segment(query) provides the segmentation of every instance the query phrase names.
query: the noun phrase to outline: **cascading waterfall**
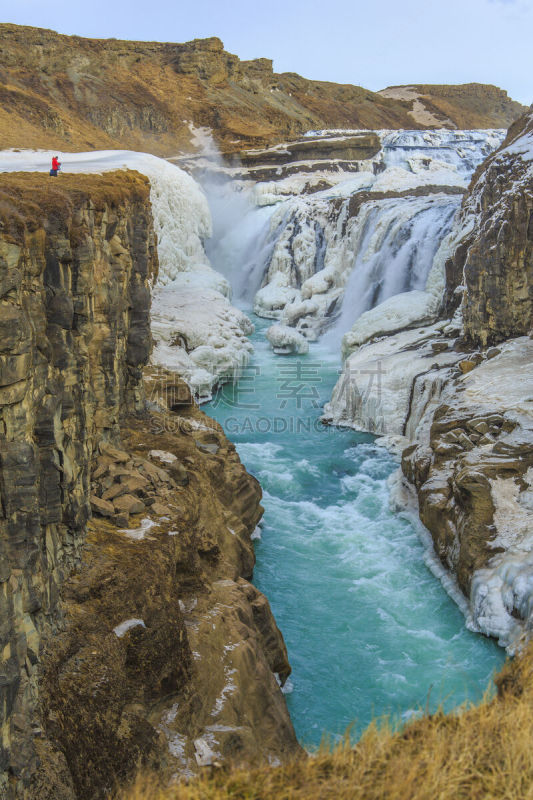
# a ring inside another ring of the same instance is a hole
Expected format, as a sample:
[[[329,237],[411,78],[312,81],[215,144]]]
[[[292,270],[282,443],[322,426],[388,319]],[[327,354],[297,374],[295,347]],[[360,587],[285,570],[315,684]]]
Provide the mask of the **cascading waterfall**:
[[[328,337],[335,344],[364,311],[396,294],[415,289],[424,289],[439,244],[451,228],[453,216],[460,203],[461,190],[466,188],[473,171],[502,140],[503,131],[385,131],[381,133],[382,147],[380,154],[368,162],[361,162],[359,172],[331,179],[335,185],[311,195],[289,197],[273,212],[270,235],[277,239],[266,262],[262,287],[255,297],[254,308],[257,314],[294,327],[309,339],[316,339],[336,321],[334,334]],[[358,203],[358,196],[362,192],[394,194],[394,198]],[[297,187],[296,178],[285,187]]]
[[[340,316],[326,337],[328,342],[338,345],[343,335],[363,313],[394,295],[413,290],[424,290],[436,253],[443,238],[451,229],[453,218],[460,204],[461,196],[440,194],[431,196],[406,198],[378,201],[366,204],[361,208],[351,235],[356,244],[354,261],[345,291]]]
[[[211,265],[229,281],[232,291],[233,302],[239,306],[250,307],[259,288],[280,232],[279,225],[272,227],[271,221],[275,208],[270,205],[257,207],[253,191],[250,187],[234,181],[221,171],[213,171],[212,166],[221,167],[222,160],[215,143],[211,137],[204,137],[204,154],[207,164],[211,167],[199,172],[196,176],[205,193],[213,222],[212,236],[205,241],[205,249]]]
[[[441,130],[437,131],[424,130],[410,131],[389,131],[382,135],[383,160],[386,167],[400,167],[407,169],[424,165],[423,161],[435,161],[449,166],[460,174],[469,177],[482,162],[503,140],[504,132],[500,130],[456,131]]]

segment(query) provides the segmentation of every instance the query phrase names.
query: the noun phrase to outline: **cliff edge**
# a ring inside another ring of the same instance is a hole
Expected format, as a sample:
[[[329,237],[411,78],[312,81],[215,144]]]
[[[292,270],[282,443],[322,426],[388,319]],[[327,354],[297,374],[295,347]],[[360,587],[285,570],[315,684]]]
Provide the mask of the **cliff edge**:
[[[101,797],[141,761],[169,774],[193,772],[200,765],[231,757],[248,764],[268,757],[279,760],[299,750],[280,688],[290,671],[283,642],[265,598],[249,583],[254,561],[251,535],[261,516],[260,491],[217,426],[197,410],[184,384],[161,372],[150,376],[148,411],[143,374],[151,349],[150,286],[158,271],[148,180],[136,173],[123,171],[102,176],[68,175],[55,184],[47,175],[32,173],[0,175],[0,525],[2,622],[0,796],[64,799]]]

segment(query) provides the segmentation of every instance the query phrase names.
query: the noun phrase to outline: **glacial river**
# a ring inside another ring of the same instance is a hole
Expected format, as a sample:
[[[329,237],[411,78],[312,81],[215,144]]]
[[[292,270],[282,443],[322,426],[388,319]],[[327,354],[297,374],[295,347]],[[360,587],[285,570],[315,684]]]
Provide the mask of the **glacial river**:
[[[256,542],[257,563],[253,582],[267,595],[286,642],[293,671],[286,688],[288,705],[299,740],[307,747],[317,746],[323,737],[340,738],[351,724],[355,736],[374,718],[388,713],[401,722],[425,709],[434,710],[441,704],[447,711],[466,701],[479,702],[495,670],[501,666],[505,653],[495,642],[466,629],[463,615],[425,563],[425,550],[412,523],[390,511],[387,478],[398,466],[394,458],[369,435],[321,426],[319,419],[323,403],[328,400],[339,373],[339,359],[322,344],[311,345],[309,356],[274,356],[263,334],[270,322],[251,316],[257,328],[253,338],[256,355],[236,386],[227,385],[204,410],[220,422],[236,446],[244,464],[263,486],[265,511],[260,538]]]

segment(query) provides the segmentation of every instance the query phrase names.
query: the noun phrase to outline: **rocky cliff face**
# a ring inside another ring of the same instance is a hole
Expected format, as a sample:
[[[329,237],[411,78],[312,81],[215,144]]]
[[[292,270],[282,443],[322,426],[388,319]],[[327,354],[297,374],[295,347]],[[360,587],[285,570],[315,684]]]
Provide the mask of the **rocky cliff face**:
[[[312,128],[397,128],[507,126],[524,110],[494,87],[451,87],[456,90],[439,111],[430,101],[432,90],[450,87],[425,87],[424,103],[431,105],[432,121],[417,121],[412,112],[418,98],[390,97],[359,87],[307,80],[293,73],[275,74],[268,58],[244,62],[224,50],[221,40],[214,38],[179,44],[94,40],[59,35],[48,30],[8,25],[1,25],[2,49],[0,60],[0,148],[24,146],[54,148],[68,151],[123,147],[171,157],[180,149],[191,150],[189,124],[209,127],[225,152],[239,152],[248,146],[262,146],[295,137]]]
[[[462,264],[462,275],[455,275],[465,287],[464,304],[465,335],[476,345],[485,346],[516,336],[529,333],[533,324],[533,108],[509,133],[501,148],[486,163],[474,179],[461,212],[463,223],[472,225],[472,231],[456,258],[455,269]]]
[[[0,396],[0,535],[2,574],[2,769],[5,790],[6,775],[25,782],[36,766],[31,740],[38,727],[35,716],[36,672],[43,637],[57,625],[59,593],[65,576],[79,560],[89,509],[90,462],[100,439],[116,437],[121,414],[141,408],[140,371],[150,352],[148,280],[158,272],[146,180],[134,174],[128,177],[86,178],[82,184],[71,178],[52,188],[47,177],[31,175],[2,177],[0,184],[1,205]]]
[[[448,278],[447,297],[461,296],[455,287],[462,286],[463,337],[452,346],[461,355],[442,383],[441,403],[427,419],[424,433],[417,432],[418,445],[403,452],[404,475],[417,487],[421,518],[433,536],[437,553],[457,578],[460,587],[469,598],[475,625],[515,649],[522,637],[527,637],[531,618],[531,550],[530,533],[533,528],[533,507],[531,500],[533,453],[533,418],[531,362],[533,356],[530,335],[533,325],[533,114],[531,110],[510,131],[501,148],[477,171],[464,202],[456,225],[467,232],[447,266]],[[500,348],[487,346],[504,342]]]
[[[174,773],[235,754],[245,761],[299,750],[274,673],[283,681],[290,672],[283,643],[264,598],[245,580],[254,568],[250,534],[261,516],[259,489],[221,433],[198,418],[189,397],[179,423],[166,406],[180,407],[180,389],[156,381],[157,412],[147,413],[142,371],[151,350],[149,282],[158,274],[148,182],[138,174],[121,172],[98,176],[65,176],[56,185],[47,175],[13,174],[0,177],[0,525],[2,618],[0,796],[8,798],[97,798],[132,771],[139,759]],[[226,650],[230,635],[235,648]],[[177,717],[181,730],[171,729]]]

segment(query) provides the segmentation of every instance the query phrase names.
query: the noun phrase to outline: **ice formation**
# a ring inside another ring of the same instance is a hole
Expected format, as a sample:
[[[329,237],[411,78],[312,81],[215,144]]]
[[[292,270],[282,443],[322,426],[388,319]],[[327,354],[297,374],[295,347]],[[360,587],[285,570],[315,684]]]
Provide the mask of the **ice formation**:
[[[334,323],[337,339],[347,332],[361,314],[395,294],[408,291],[424,291],[436,258],[439,244],[449,236],[463,190],[467,187],[473,171],[502,140],[504,131],[381,131],[382,151],[371,160],[351,163],[354,172],[348,172],[332,163],[313,172],[313,163],[301,163],[301,172],[254,186],[256,202],[262,206],[271,203],[270,236],[275,240],[264,266],[263,284],[255,296],[254,309],[257,314],[296,328],[311,341]],[[444,286],[443,258],[431,278],[440,285],[430,285],[422,320],[439,309],[435,299]],[[314,192],[310,187],[318,188],[324,180],[329,187]],[[384,193],[397,195],[381,199]]]
[[[253,330],[253,325],[245,314],[232,306],[227,298],[214,289],[183,285],[179,278],[167,286],[156,289],[153,294],[152,317],[152,329],[155,342],[153,362],[178,373],[185,378],[201,402],[209,401],[214,386],[237,377],[250,358],[253,348],[247,337]]]
[[[438,323],[431,326],[400,331],[394,334],[381,336],[374,342],[367,342],[356,348],[346,361],[341,375],[334,389],[331,400],[324,408],[324,418],[330,423],[363,431],[368,431],[384,436],[404,437],[411,413],[418,422],[427,409],[429,401],[433,401],[439,393],[434,381],[444,383],[445,379],[439,370],[457,362],[461,356],[453,351],[436,352],[431,344],[442,338],[445,323]],[[425,375],[425,381],[420,382],[414,395],[413,386],[415,377]],[[374,325],[376,316],[372,310],[368,315]],[[400,306],[399,298],[394,298],[395,304]],[[427,382],[431,387],[428,397]]]
[[[504,548],[490,560],[489,566],[474,573],[471,590],[471,602],[474,620],[481,631],[496,637],[513,652],[526,631],[530,631],[533,624],[533,506],[531,502],[533,487],[533,468],[529,468],[518,485],[514,478],[497,478],[491,481],[491,495],[495,510],[494,517],[496,536],[491,544],[495,549]],[[524,444],[533,442],[533,375],[530,368],[533,358],[533,341],[526,336],[501,344],[501,353],[463,378],[465,399],[476,408],[482,407],[506,409],[506,416],[518,423],[518,442]]]
[[[267,331],[266,335],[275,353],[284,355],[289,354],[306,354],[309,350],[309,345],[306,339],[293,328],[283,325],[273,325]]]

